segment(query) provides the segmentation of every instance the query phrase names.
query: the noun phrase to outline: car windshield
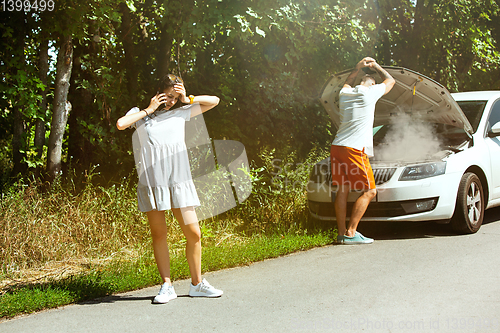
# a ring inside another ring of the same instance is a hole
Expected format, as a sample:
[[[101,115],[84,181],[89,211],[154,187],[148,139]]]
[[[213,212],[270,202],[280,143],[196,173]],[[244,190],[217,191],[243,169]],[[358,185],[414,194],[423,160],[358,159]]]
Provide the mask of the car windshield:
[[[467,118],[469,122],[473,128],[473,132],[476,132],[477,129],[487,102],[488,101],[457,101],[458,104]]]

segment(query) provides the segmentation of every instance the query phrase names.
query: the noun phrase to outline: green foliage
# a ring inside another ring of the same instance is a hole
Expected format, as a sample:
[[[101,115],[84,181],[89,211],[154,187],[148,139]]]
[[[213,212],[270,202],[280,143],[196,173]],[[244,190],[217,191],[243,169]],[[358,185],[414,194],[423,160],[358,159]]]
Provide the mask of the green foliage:
[[[252,186],[252,192],[249,198],[241,204],[227,212],[216,217],[207,223],[229,220],[237,226],[237,231],[242,232],[246,235],[275,233],[282,234],[299,232],[310,229],[306,193],[310,169],[317,161],[322,159],[329,153],[321,148],[316,147],[304,158],[298,158],[296,151],[290,151],[282,158],[277,154],[276,149],[263,149],[259,157],[263,162],[263,167],[255,167],[250,170]]]
[[[404,66],[420,72],[447,86],[450,91],[483,90],[499,89],[497,78],[499,67],[498,39],[492,36],[498,36],[499,27],[498,22],[499,10],[498,3],[490,0],[476,1],[463,0],[457,1],[417,1],[416,5],[411,1],[402,1],[385,0],[379,2],[379,13],[382,18],[381,22],[380,41],[377,47],[377,57],[385,62]]]
[[[37,72],[38,48],[43,38],[47,38],[54,47],[61,33],[72,33],[75,41],[75,61],[69,99],[73,105],[67,136],[63,144],[65,163],[82,170],[99,163],[106,177],[120,177],[129,173],[133,165],[130,151],[129,134],[116,132],[114,122],[134,105],[145,107],[154,92],[154,83],[157,77],[167,72],[179,73],[185,80],[188,93],[218,95],[222,99],[220,105],[205,115],[209,131],[214,139],[227,138],[243,142],[251,159],[262,165],[258,156],[262,146],[275,147],[282,153],[292,146],[302,159],[315,144],[330,141],[329,120],[317,99],[323,83],[330,74],[351,67],[363,56],[375,56],[382,64],[403,66],[419,71],[444,84],[452,91],[499,88],[497,43],[500,33],[498,4],[493,0],[471,1],[467,0],[438,2],[432,1],[358,0],[354,1],[320,0],[295,1],[215,0],[149,2],[134,0],[123,2],[113,0],[76,2],[67,0],[59,2],[55,12],[33,13],[2,18],[2,48],[3,78],[0,83],[5,94],[0,102],[2,107],[0,126],[6,129],[3,139],[11,138],[12,108],[20,106],[25,117],[24,160],[31,168],[46,163],[46,155],[38,156],[33,145],[34,120],[41,117],[48,125],[51,115],[38,113],[41,87]],[[16,28],[21,24],[26,31],[26,39],[18,34]],[[15,45],[22,42],[25,46],[22,58]],[[52,88],[54,77],[51,71],[48,88]]]

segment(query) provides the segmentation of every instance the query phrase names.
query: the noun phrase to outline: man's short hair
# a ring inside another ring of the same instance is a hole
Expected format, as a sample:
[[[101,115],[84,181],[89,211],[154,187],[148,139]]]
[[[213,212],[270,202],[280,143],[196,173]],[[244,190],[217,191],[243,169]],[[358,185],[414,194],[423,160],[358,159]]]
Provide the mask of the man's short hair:
[[[376,81],[374,77],[368,74],[367,74],[363,76],[361,80],[361,83],[365,82],[369,80],[372,80],[375,85],[376,83]]]

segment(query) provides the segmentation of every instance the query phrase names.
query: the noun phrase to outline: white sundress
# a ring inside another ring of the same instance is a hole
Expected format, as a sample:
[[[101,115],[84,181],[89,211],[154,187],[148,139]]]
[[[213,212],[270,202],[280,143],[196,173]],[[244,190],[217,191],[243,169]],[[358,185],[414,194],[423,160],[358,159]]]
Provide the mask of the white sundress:
[[[170,210],[171,208],[194,207],[200,206],[200,202],[192,179],[185,139],[185,122],[190,120],[192,111],[200,108],[199,104],[193,104],[170,110],[160,110],[135,122],[131,127],[135,129],[132,139],[133,143],[134,157],[139,180],[137,188],[138,207],[141,212]],[[135,107],[128,111],[127,115],[140,112],[139,108]]]

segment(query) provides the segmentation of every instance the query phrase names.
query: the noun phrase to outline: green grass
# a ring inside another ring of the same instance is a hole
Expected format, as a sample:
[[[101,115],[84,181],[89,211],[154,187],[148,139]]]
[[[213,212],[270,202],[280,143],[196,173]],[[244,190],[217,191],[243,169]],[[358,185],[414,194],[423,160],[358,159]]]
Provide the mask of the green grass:
[[[142,288],[160,283],[157,269],[150,250],[133,262],[113,262],[103,267],[93,267],[88,272],[56,281],[15,286],[0,297],[0,318],[9,318],[19,314],[36,312],[41,310],[93,299],[116,293]],[[204,272],[217,270],[249,264],[254,262],[320,246],[332,243],[335,238],[334,232],[319,232],[312,234],[290,234],[266,236],[262,235],[248,238],[244,243],[207,247],[203,249],[203,257],[202,268]],[[176,255],[171,258],[172,279],[177,280],[189,277],[188,266],[184,256]]]

